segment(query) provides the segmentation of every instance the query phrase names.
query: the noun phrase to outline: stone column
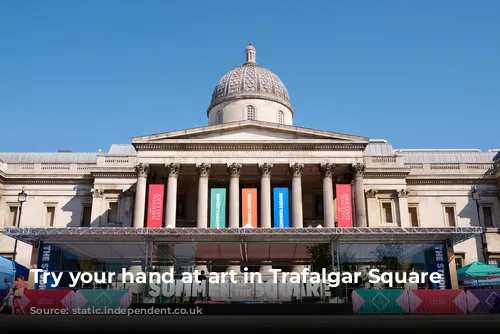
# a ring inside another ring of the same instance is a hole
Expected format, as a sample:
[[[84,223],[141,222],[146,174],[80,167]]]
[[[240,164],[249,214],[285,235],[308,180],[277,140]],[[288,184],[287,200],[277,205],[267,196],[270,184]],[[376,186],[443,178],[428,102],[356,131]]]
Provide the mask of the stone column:
[[[93,227],[99,227],[100,225],[100,221],[101,217],[104,212],[102,212],[103,190],[101,189],[92,189],[92,197],[93,197],[92,201],[91,218],[91,222],[90,226]]]
[[[149,165],[147,164],[140,163],[134,167],[138,176],[136,184],[135,198],[134,207],[134,213],[133,228],[140,228],[144,227],[144,221],[146,205],[146,193],[147,177],[149,170]]]
[[[323,179],[323,197],[324,219],[324,227],[335,227],[334,212],[333,182],[333,174],[334,164],[327,163],[319,165],[320,172]]]
[[[265,163],[258,166],[261,179],[260,202],[261,208],[260,227],[265,228],[272,228],[271,217],[271,173],[273,165],[268,163]]]
[[[368,222],[367,226],[372,227],[376,227],[374,226],[380,225],[380,212],[378,200],[377,201],[376,195],[379,191],[374,189],[370,189],[365,192],[366,196],[367,208],[367,218]]]
[[[177,191],[178,187],[177,183],[180,170],[181,166],[177,163],[171,163],[166,165],[168,173],[167,193],[166,206],[166,217],[165,222],[166,227],[176,227],[176,220],[177,198]]]
[[[232,163],[227,166],[230,175],[229,192],[229,228],[240,228],[239,216],[240,218],[240,193],[239,180],[242,164],[236,163]]]
[[[408,210],[408,201],[407,197],[409,192],[405,189],[402,189],[398,191],[398,202],[400,218],[400,227],[406,228],[410,227],[409,213]]]
[[[453,246],[448,246],[446,247],[447,251],[448,265],[451,284],[451,289],[459,289],[459,285],[458,281],[457,272],[455,261],[455,256],[456,258],[454,251]]]
[[[295,228],[303,228],[303,212],[302,191],[301,178],[304,164],[298,163],[290,164],[289,168],[292,175],[292,226]]]
[[[366,210],[365,197],[364,192],[363,179],[365,168],[365,164],[358,163],[354,165],[355,177],[354,182],[355,186],[354,190],[355,196],[355,207],[356,227],[367,227]]]
[[[208,181],[211,169],[211,164],[206,163],[202,163],[197,165],[197,169],[199,177],[198,193],[197,214],[197,228],[208,228]]]

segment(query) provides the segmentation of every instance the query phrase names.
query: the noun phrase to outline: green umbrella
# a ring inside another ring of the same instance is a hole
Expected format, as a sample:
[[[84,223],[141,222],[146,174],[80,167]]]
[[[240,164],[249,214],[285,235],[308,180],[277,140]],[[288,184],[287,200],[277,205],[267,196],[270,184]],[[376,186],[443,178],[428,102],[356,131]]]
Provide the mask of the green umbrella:
[[[479,262],[474,262],[457,270],[457,275],[459,280],[464,280],[468,278],[475,278],[493,276],[500,276],[500,268]]]

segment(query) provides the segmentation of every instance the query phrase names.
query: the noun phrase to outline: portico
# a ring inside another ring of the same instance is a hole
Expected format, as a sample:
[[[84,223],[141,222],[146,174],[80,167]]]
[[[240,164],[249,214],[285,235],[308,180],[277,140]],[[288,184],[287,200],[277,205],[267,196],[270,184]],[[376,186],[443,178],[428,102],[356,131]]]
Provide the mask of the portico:
[[[136,168],[138,175],[134,213],[133,227],[145,227],[145,217],[147,197],[147,184],[164,182],[166,191],[164,227],[188,227],[207,228],[209,213],[209,189],[214,186],[227,188],[229,193],[228,210],[228,228],[241,228],[241,189],[245,187],[257,187],[260,206],[258,228],[271,228],[273,223],[272,210],[272,188],[278,186],[291,186],[291,227],[297,228],[308,227],[335,227],[335,197],[334,187],[336,183],[352,183],[355,178],[353,193],[361,193],[363,197],[353,197],[356,210],[355,227],[366,227],[366,220],[362,176],[356,176],[356,165],[327,163],[306,164],[302,163],[274,164],[270,162],[247,164],[232,162],[224,164],[214,164],[207,162],[195,164],[167,163],[163,165],[141,163]],[[311,189],[319,189],[322,196],[322,214],[316,216],[318,208],[309,207],[311,200],[304,204],[303,195],[303,183],[308,184],[305,191],[309,196]],[[308,206],[306,210],[315,210],[314,214],[308,213],[304,215],[304,205]],[[304,216],[310,218],[323,217],[314,221],[310,219],[304,220]],[[197,196],[192,196],[193,190],[197,191]],[[143,174],[146,169],[149,173],[147,177]],[[196,206],[190,201],[195,199]],[[196,217],[195,221],[188,219]]]
[[[289,187],[290,227],[335,227],[336,197],[334,184],[352,184],[354,226],[367,226],[363,182],[364,163],[363,152],[368,142],[367,138],[256,121],[241,121],[214,126],[133,138],[132,142],[138,154],[135,169],[137,176],[133,227],[144,227],[147,207],[147,184],[165,184],[164,227],[188,227],[207,228],[209,219],[209,196],[211,188],[218,187],[228,189],[227,228],[241,228],[241,188],[258,188],[258,228],[273,228],[272,188],[277,187]],[[255,137],[257,132],[261,141],[248,140],[249,135]]]

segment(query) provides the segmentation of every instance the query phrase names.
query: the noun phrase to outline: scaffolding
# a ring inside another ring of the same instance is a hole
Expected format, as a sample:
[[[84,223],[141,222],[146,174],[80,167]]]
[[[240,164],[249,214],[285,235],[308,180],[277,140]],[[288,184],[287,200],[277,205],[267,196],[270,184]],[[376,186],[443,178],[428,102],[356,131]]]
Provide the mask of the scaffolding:
[[[219,229],[211,228],[125,228],[103,227],[94,228],[90,227],[46,228],[12,228],[4,228],[3,234],[34,246],[41,241],[52,242],[99,241],[147,241],[181,243],[206,242],[239,242],[243,243],[258,242],[311,243],[328,243],[335,242],[344,243],[355,242],[360,243],[369,242],[445,242],[449,245],[460,243],[474,236],[482,233],[482,227],[415,227],[411,228],[389,227],[317,228],[223,228]]]

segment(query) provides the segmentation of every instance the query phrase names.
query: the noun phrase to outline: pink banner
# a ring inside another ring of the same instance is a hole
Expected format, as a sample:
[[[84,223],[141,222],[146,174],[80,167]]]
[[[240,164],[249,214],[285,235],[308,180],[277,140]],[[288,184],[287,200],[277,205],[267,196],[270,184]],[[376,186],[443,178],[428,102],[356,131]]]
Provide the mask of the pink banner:
[[[161,228],[162,226],[163,211],[164,193],[164,184],[150,184],[149,187],[149,193],[147,221],[146,227],[150,228]]]
[[[410,313],[427,314],[465,314],[467,311],[467,298],[465,292],[462,290],[413,290],[409,292]]]
[[[336,195],[337,217],[338,227],[353,227],[352,214],[352,207],[351,184],[336,184]]]

